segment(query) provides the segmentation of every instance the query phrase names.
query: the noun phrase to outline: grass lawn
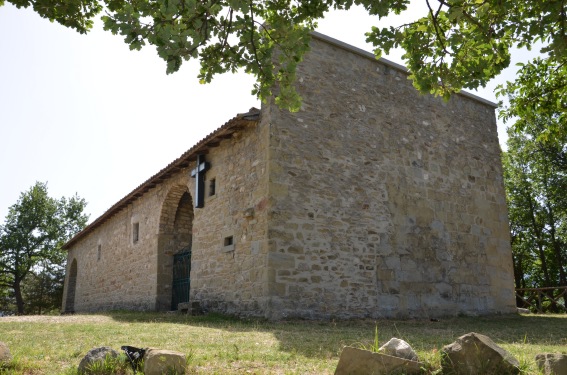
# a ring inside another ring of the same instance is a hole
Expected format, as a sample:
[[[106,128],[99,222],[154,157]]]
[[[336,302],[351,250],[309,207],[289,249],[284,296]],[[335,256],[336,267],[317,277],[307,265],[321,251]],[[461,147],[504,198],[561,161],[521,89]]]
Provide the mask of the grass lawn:
[[[188,356],[188,374],[333,374],[342,348],[346,346],[370,346],[374,339],[375,326],[377,326],[380,345],[393,337],[404,339],[415,349],[421,359],[427,362],[431,373],[439,368],[439,350],[461,335],[471,332],[483,333],[512,354],[520,361],[524,374],[538,374],[534,358],[540,352],[567,352],[567,315],[518,315],[487,317],[464,317],[441,319],[438,323],[427,320],[400,320],[316,322],[305,321],[273,322],[254,320],[241,320],[215,315],[195,317],[163,313],[114,312],[98,315],[49,316],[0,317],[0,340],[8,345],[15,359],[8,369],[0,367],[0,374],[74,374],[82,357],[93,347],[110,346],[120,352],[120,346],[155,347],[183,352]]]

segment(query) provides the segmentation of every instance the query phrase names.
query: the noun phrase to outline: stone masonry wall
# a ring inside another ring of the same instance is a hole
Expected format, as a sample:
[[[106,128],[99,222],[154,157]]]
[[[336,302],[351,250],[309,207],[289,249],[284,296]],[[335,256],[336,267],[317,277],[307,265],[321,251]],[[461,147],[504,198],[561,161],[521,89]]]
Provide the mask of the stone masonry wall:
[[[267,131],[256,124],[235,134],[234,138],[225,140],[217,147],[210,149],[206,156],[212,167],[206,174],[206,196],[204,208],[193,208],[192,245],[191,298],[202,302],[205,308],[231,313],[238,311],[247,315],[259,315],[265,306],[266,266],[267,243],[266,238],[266,206],[267,176],[266,169]],[[146,310],[168,310],[171,304],[172,257],[179,249],[172,248],[176,238],[183,238],[182,244],[188,241],[186,228],[175,228],[174,221],[182,194],[187,191],[193,198],[195,180],[190,177],[190,170],[196,166],[192,164],[139,198],[135,202],[112,217],[71,248],[68,253],[68,269],[63,301],[63,310],[90,311],[121,309]],[[73,307],[66,306],[69,285],[69,270],[74,258],[77,262],[77,280]],[[139,223],[139,240],[133,241],[133,223]],[[210,181],[215,178],[215,196],[209,196]],[[233,246],[225,246],[224,240],[233,235]],[[184,213],[182,222],[187,222],[190,213]],[[98,245],[101,249],[99,258]]]
[[[266,158],[268,143],[268,128],[260,125],[237,134],[231,139],[223,142],[220,147],[211,150],[207,157],[211,164],[211,169],[207,173],[207,181],[215,178],[217,193],[214,197],[206,197],[204,209],[195,209],[194,242],[191,296],[207,310],[239,315],[256,316],[262,315],[267,302],[266,297],[267,271],[266,267],[267,247],[267,181]],[[224,240],[228,237],[233,237],[233,245],[224,246]]]
[[[151,208],[160,206],[160,197],[164,191],[158,188],[152,190],[126,209],[121,211],[69,250],[67,260],[67,272],[63,302],[63,311],[70,310],[79,312],[86,311],[100,311],[121,309],[142,310],[153,310],[155,306],[155,295],[156,291],[155,278],[157,265],[155,252],[157,237],[155,233],[159,212],[155,215]],[[69,270],[74,258],[77,262],[77,277],[74,308],[66,307],[66,297],[69,292],[68,287]],[[139,222],[139,241],[134,243],[132,237],[132,222]],[[100,245],[100,257],[98,250]]]
[[[276,319],[293,316],[310,318],[397,317],[429,317],[460,314],[510,313],[514,311],[513,275],[507,216],[494,108],[490,105],[463,95],[455,95],[449,102],[417,93],[404,71],[314,36],[312,49],[300,66],[297,75],[303,106],[297,114],[281,111],[272,104],[263,107],[263,116],[271,125],[269,164],[270,193],[269,252],[268,257],[270,306],[265,316]]]
[[[263,106],[260,123],[242,130],[209,151],[206,156],[212,167],[207,173],[205,208],[177,210],[185,192],[193,199],[195,179],[190,178],[191,165],[152,189],[74,245],[68,252],[68,269],[76,260],[77,274],[73,311],[88,311],[119,309],[164,310],[171,308],[171,263],[177,248],[192,241],[191,298],[210,311],[271,318],[431,317],[444,315],[514,312],[513,278],[506,207],[493,106],[460,94],[447,102],[417,93],[401,70],[333,42],[315,36],[311,52],[298,69],[298,86],[303,98],[303,109],[293,115],[270,104]],[[139,241],[133,241],[133,224],[139,223]],[[192,229],[178,228],[193,215]],[[215,182],[215,195],[208,196],[212,178]],[[70,294],[68,272],[64,295]]]

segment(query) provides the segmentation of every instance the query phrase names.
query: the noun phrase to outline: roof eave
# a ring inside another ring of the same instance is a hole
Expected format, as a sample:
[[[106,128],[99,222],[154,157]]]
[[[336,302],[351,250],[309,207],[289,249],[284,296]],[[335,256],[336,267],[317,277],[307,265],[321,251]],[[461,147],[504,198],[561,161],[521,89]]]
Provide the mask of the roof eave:
[[[247,113],[239,114],[201,140],[191,148],[164,168],[144,182],[110,208],[61,247],[62,249],[67,250],[99,226],[150,190],[170,177],[175,173],[189,166],[189,164],[197,159],[197,155],[207,153],[209,149],[216,147],[224,140],[231,138],[233,134],[244,127],[258,122],[260,115],[260,110],[252,107]]]

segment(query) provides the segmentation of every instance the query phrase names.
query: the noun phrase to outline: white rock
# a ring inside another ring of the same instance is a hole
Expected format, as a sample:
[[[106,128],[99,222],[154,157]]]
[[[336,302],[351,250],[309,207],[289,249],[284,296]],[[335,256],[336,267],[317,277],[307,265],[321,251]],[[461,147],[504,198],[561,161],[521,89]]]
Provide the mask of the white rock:
[[[418,356],[408,343],[403,340],[394,337],[381,347],[379,348],[379,352],[392,356],[402,358],[413,361],[418,361]]]

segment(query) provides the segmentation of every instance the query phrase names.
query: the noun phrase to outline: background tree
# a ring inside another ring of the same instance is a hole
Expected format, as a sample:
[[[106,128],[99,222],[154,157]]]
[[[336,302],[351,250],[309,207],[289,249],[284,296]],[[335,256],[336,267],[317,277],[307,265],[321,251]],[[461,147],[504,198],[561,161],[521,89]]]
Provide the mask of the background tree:
[[[13,290],[18,314],[24,314],[24,294],[22,290],[23,281],[32,273],[36,275],[44,273],[49,273],[64,266],[65,257],[61,247],[64,243],[85,226],[89,216],[82,213],[86,205],[85,200],[78,197],[56,199],[49,197],[46,183],[37,182],[30,190],[21,194],[16,204],[10,207],[4,225],[0,226],[0,284]],[[30,284],[35,281],[29,279]]]
[[[103,0],[7,0],[20,8],[31,6],[41,15],[84,33],[92,26],[92,18],[105,7],[104,27],[114,33],[122,35],[131,49],[139,49],[146,44],[155,46],[159,56],[167,62],[167,73],[177,71],[184,60],[197,59],[201,61],[200,81],[208,82],[217,74],[242,69],[256,76],[257,80],[253,92],[265,99],[271,95],[273,86],[277,86],[276,101],[281,106],[295,111],[300,107],[300,99],[294,87],[296,65],[308,49],[310,38],[309,33],[326,12],[333,9],[348,9],[357,4],[379,20],[392,14],[398,14],[408,8],[411,0],[313,0],[309,1],[275,0]],[[375,46],[377,56],[399,46],[406,51],[404,57],[415,86],[423,92],[429,92],[447,97],[463,88],[473,89],[484,85],[510,64],[510,51],[514,46],[531,48],[537,45],[545,56],[527,63],[520,80],[502,87],[505,93],[514,93],[517,97],[536,98],[545,103],[542,107],[554,107],[565,113],[565,69],[567,37],[567,4],[562,0],[504,1],[498,0],[421,0],[427,4],[427,13],[409,23],[389,28],[374,28],[367,33],[367,40]],[[539,82],[540,74],[553,74],[556,78],[548,86],[546,80],[535,90],[531,90],[530,84]],[[538,91],[557,93],[554,97],[538,96]],[[514,111],[503,114],[512,116]]]
[[[567,195],[567,165],[565,161],[567,146],[566,137],[543,139],[542,135],[555,126],[550,118],[534,117],[531,122],[523,124],[524,132],[519,132],[514,129],[509,130],[508,150],[504,157],[505,181],[509,210],[516,286],[520,288],[531,287],[544,287],[567,286]]]
[[[509,104],[501,112],[501,116],[505,121],[514,120],[515,132],[524,132],[536,137],[540,141],[540,149],[544,144],[556,146],[550,148],[553,155],[548,155],[554,163],[563,163],[563,170],[567,170],[567,160],[564,151],[561,155],[553,151],[563,143],[567,135],[567,57],[560,60],[536,58],[532,61],[522,64],[515,81],[500,86],[496,94],[509,97]],[[563,41],[567,45],[567,40]]]
[[[7,279],[0,274],[0,316],[1,316],[15,310],[11,307],[16,305],[13,302],[12,290],[7,286]]]
[[[29,314],[36,314],[40,315],[45,313],[54,312],[59,312],[61,307],[61,303],[63,296],[63,288],[65,276],[65,262],[62,264],[56,264],[45,261],[40,265],[31,270],[26,277],[22,285],[22,292],[25,302],[25,311]]]

